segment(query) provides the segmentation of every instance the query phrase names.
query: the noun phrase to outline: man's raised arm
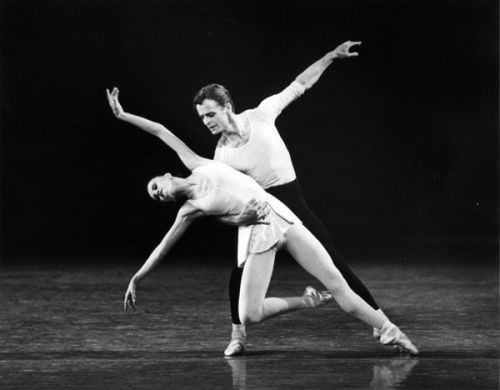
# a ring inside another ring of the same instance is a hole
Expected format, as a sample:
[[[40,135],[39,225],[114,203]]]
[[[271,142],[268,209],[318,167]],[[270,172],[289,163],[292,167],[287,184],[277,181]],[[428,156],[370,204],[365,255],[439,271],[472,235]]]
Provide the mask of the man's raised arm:
[[[335,60],[353,57],[359,54],[355,52],[349,52],[349,49],[353,46],[362,44],[359,42],[355,42],[347,41],[338,46],[335,50],[329,52],[298,75],[294,81],[282,91],[263,100],[259,105],[260,110],[267,121],[272,122],[277,118],[285,107],[302,95],[305,91],[313,86],[318,80],[323,73],[331,64]]]
[[[311,65],[304,71],[294,79],[301,84],[306,90],[312,87],[318,80],[323,73],[332,63],[335,59],[343,59],[358,56],[358,52],[349,52],[351,47],[362,44],[360,42],[346,41],[340,45],[333,51],[329,52],[320,59]]]

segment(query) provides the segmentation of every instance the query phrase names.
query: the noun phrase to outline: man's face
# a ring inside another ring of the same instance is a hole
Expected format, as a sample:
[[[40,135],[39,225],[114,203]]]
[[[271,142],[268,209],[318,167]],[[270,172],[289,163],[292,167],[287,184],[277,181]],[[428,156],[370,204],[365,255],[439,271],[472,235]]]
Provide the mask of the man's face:
[[[209,99],[205,99],[202,104],[196,105],[196,109],[200,118],[213,135],[219,134],[224,131],[228,129],[229,125],[229,121],[228,114],[230,110],[229,104],[224,107],[219,105],[215,100]]]

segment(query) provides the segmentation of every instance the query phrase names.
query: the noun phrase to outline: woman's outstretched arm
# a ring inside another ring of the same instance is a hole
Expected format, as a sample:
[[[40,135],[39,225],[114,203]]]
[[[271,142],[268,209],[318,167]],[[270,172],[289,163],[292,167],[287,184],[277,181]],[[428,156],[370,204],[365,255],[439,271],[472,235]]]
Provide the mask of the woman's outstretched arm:
[[[149,133],[156,136],[176,152],[181,160],[188,169],[192,170],[206,162],[209,160],[200,156],[190,149],[187,145],[164,126],[158,123],[136,115],[125,112],[118,100],[119,90],[115,87],[112,91],[106,90],[109,103],[114,114],[117,118],[136,126]]]
[[[176,218],[172,226],[159,244],[152,252],[144,264],[131,279],[124,299],[124,310],[130,309],[135,311],[136,299],[136,290],[139,282],[157,266],[180,238],[181,238],[193,220],[204,215],[203,212],[186,202],[179,210]]]

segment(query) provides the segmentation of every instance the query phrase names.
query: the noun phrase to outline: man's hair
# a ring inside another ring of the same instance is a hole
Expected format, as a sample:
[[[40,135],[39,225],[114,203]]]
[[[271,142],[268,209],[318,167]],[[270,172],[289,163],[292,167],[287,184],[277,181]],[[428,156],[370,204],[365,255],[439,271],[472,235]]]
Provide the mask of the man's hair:
[[[216,101],[220,106],[225,107],[226,103],[230,103],[234,112],[235,108],[234,103],[228,90],[223,86],[219,84],[209,84],[200,89],[194,96],[193,101],[193,105],[196,109],[196,105],[201,105],[205,99],[210,99]]]

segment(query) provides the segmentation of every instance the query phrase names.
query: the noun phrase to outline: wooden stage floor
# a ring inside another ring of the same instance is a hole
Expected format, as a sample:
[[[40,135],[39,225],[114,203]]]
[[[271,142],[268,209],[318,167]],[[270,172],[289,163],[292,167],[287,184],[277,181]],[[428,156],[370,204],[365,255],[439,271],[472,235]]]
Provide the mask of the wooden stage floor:
[[[84,265],[58,262],[20,263],[0,266],[0,295],[2,306],[0,317],[0,388],[53,389],[61,388],[94,389],[374,389],[395,388],[418,389],[499,389],[499,307],[497,258],[475,263],[438,258],[426,259],[418,257],[371,263],[352,262],[351,266],[365,282],[392,320],[401,327],[420,349],[418,359],[401,356],[372,340],[368,327],[345,314],[334,304],[319,309],[292,313],[248,328],[248,355],[227,360],[222,354],[230,333],[229,311],[226,298],[230,264],[212,264],[178,259],[166,262],[138,289],[138,311],[125,313],[122,309],[122,298],[130,277],[141,263],[123,265],[94,262]],[[284,261],[276,267],[270,291],[270,295],[285,296],[301,294],[305,285],[321,286],[294,264]]]

